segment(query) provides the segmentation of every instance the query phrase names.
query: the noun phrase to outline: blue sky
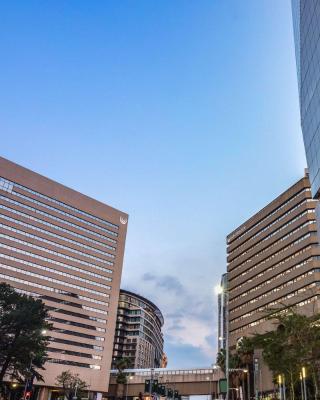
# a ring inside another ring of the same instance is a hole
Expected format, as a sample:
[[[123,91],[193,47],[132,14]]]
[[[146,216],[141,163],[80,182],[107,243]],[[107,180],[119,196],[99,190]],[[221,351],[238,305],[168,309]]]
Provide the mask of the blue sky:
[[[216,348],[216,300],[213,290],[225,268],[225,236],[303,175],[305,160],[300,128],[290,4],[289,0],[248,0],[244,1],[190,0],[54,1],[54,2],[31,1],[0,1],[0,113],[1,155],[124,211],[130,213],[122,286],[149,297],[161,308],[166,318],[165,345],[171,367],[209,366],[214,360]]]

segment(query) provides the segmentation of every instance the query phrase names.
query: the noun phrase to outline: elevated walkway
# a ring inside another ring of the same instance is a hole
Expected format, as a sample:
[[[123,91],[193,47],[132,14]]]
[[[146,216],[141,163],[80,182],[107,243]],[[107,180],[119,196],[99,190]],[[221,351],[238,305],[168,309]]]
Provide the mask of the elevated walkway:
[[[224,375],[220,368],[216,367],[211,368],[183,369],[129,369],[125,370],[128,376],[127,383],[124,388],[124,397],[138,397],[141,392],[145,397],[149,395],[149,393],[145,391],[145,381],[152,378],[153,379],[158,380],[158,384],[164,386],[168,389],[177,390],[181,396],[200,395],[212,395],[212,398],[218,397],[218,385],[219,379],[223,379]],[[111,371],[108,398],[113,398],[117,397],[117,386],[116,381],[117,371]]]

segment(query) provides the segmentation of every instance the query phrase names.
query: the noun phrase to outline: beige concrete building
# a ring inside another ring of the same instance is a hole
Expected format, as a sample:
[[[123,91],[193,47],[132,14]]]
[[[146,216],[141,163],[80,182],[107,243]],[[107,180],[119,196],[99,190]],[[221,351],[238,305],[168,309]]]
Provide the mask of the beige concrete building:
[[[319,301],[320,269],[320,249],[318,244],[315,211],[317,201],[312,199],[309,180],[307,174],[305,177],[292,186],[264,208],[227,236],[229,307],[229,334],[230,346],[234,347],[239,339],[257,332],[261,333],[273,329],[272,323],[266,320],[267,309],[294,304],[302,313],[312,313],[314,309],[318,311]]]
[[[50,321],[54,324],[50,333],[49,359],[45,366],[44,376],[46,388],[55,386],[55,377],[64,370],[72,370],[85,380],[93,392],[106,392],[108,388],[108,374],[111,364],[119,291],[128,218],[126,214],[0,157],[0,280],[8,283],[19,291],[43,300],[50,311]]]
[[[126,358],[130,360],[130,364],[129,368],[158,368],[161,366],[164,354],[163,349],[163,340],[162,327],[164,323],[163,315],[159,309],[154,303],[138,294],[125,290],[121,289],[120,292],[117,319],[114,346],[112,368],[116,370],[116,364],[118,359]]]

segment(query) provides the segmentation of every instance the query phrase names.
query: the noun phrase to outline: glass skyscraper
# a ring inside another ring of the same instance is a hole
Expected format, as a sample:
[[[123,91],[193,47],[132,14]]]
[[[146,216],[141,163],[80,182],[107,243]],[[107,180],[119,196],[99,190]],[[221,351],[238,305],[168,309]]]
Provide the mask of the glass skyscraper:
[[[299,93],[301,124],[306,154],[313,197],[320,198],[320,0],[292,0],[292,8],[295,44]]]

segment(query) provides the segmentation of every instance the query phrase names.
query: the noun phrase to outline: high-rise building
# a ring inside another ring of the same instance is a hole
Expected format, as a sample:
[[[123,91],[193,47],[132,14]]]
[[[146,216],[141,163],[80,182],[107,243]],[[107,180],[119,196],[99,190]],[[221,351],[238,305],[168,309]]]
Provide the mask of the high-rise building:
[[[296,306],[298,311],[310,315],[315,311],[319,311],[320,297],[320,248],[318,242],[315,212],[317,201],[312,198],[308,176],[300,180],[231,233],[227,238],[228,285],[229,297],[228,305],[229,317],[229,341],[231,349],[234,349],[239,339],[244,336],[249,336],[255,333],[262,333],[274,329],[274,324],[266,317],[269,310],[291,305]],[[269,382],[272,390],[272,380],[263,379],[264,386]]]
[[[0,157],[0,280],[9,284],[18,291],[35,297],[42,300],[50,311],[50,322],[54,324],[50,331],[49,358],[43,373],[45,381],[43,385],[41,399],[47,396],[47,387],[55,387],[57,375],[66,369],[78,374],[90,386],[90,391],[99,393],[108,391],[108,372],[111,366],[113,344],[128,216],[117,210]]]
[[[301,124],[308,166],[313,197],[320,198],[320,2],[317,0],[292,0],[292,8],[297,68],[300,108]]]
[[[163,347],[163,335],[161,331],[164,321],[162,314],[158,307],[149,300],[139,295],[126,290],[121,289],[120,293],[118,309],[117,320],[112,363],[113,369],[116,369],[116,364],[118,359],[126,358],[130,360],[130,368],[157,368],[161,367],[164,356]]]
[[[221,290],[219,294],[218,295],[218,352],[222,349],[226,348],[227,321],[226,319],[227,317],[227,283],[228,285],[227,273],[226,273],[222,275],[220,284]]]

